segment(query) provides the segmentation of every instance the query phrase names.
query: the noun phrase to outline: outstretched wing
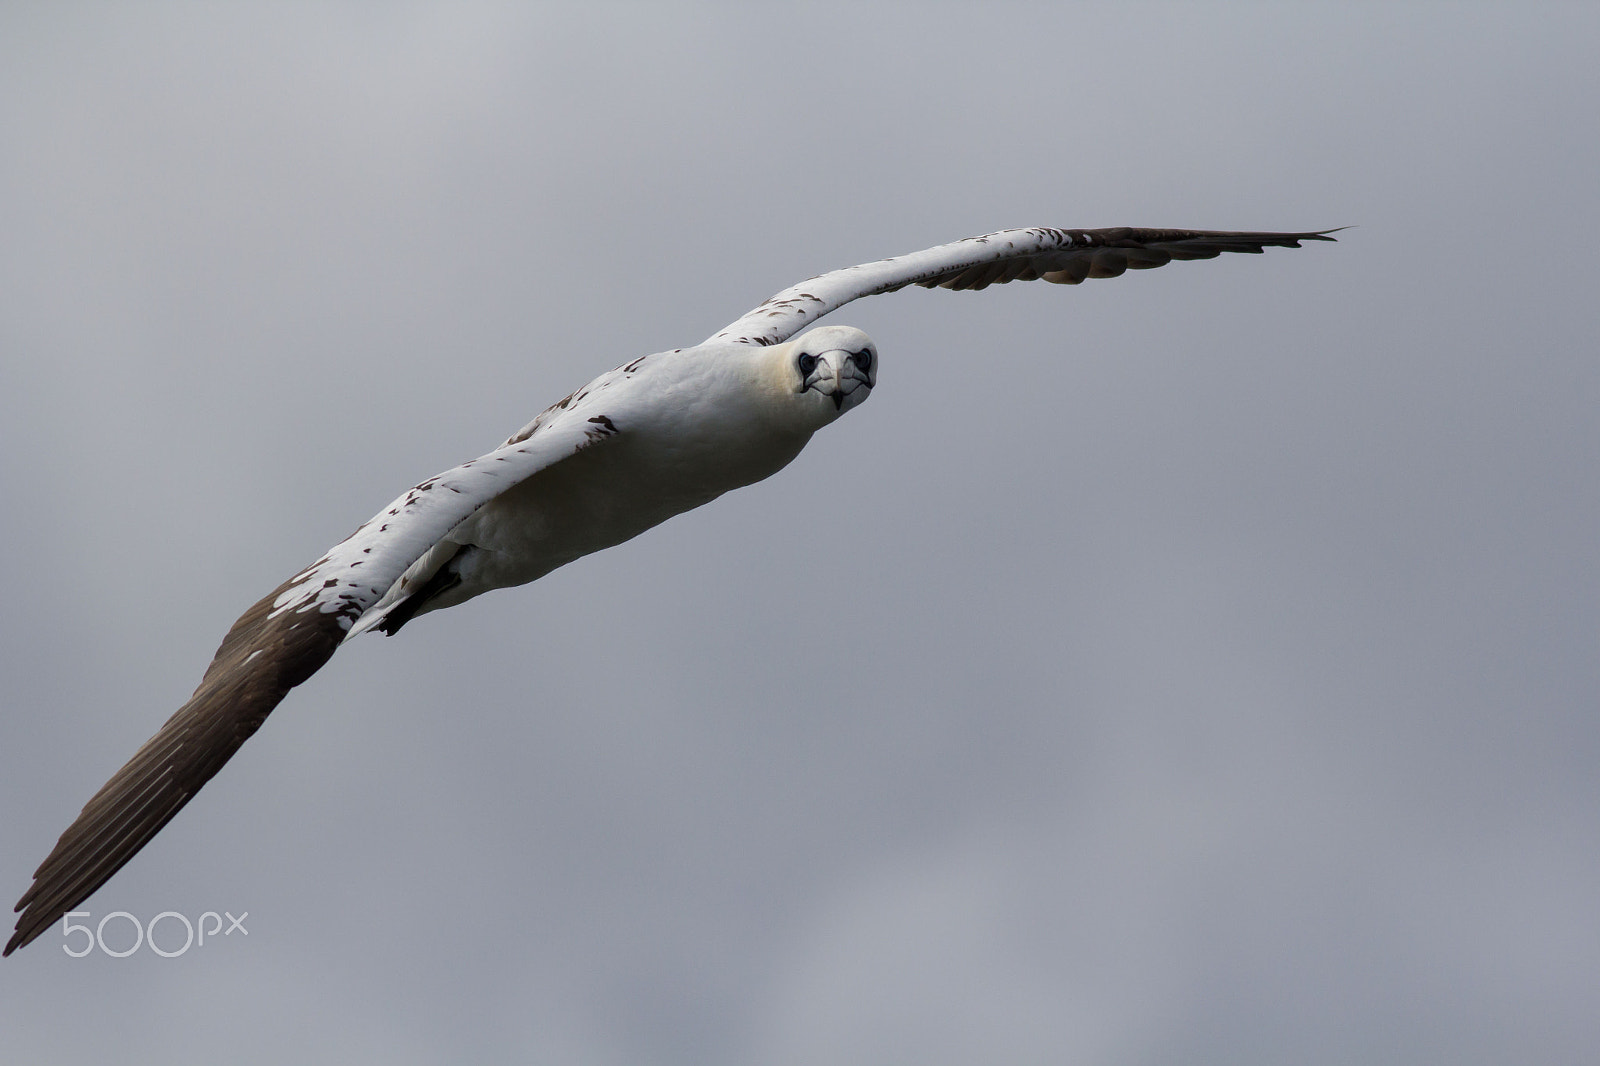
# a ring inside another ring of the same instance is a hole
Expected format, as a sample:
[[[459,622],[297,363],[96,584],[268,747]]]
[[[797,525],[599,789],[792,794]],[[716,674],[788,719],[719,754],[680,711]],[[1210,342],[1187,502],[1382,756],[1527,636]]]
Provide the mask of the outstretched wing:
[[[306,680],[330,658],[354,623],[433,544],[493,498],[528,477],[618,432],[606,420],[574,418],[546,420],[494,451],[416,485],[317,561],[251,607],[229,630],[194,694],[87,804],[34,875],[34,882],[15,907],[22,913],[3,955],[29,943],[61,916],[82,902],[138,852],[250,737],[291,688]]]
[[[813,321],[860,297],[892,292],[910,284],[951,289],[975,289],[1016,280],[1043,280],[1074,285],[1087,278],[1116,277],[1127,270],[1159,267],[1175,259],[1208,259],[1226,252],[1261,253],[1266,246],[1299,247],[1301,240],[1334,240],[1328,231],[1292,233],[1205,231],[1123,228],[1088,230],[1037,228],[1005,230],[879,261],[831,271],[781,291],[707,340],[756,345],[779,344]]]

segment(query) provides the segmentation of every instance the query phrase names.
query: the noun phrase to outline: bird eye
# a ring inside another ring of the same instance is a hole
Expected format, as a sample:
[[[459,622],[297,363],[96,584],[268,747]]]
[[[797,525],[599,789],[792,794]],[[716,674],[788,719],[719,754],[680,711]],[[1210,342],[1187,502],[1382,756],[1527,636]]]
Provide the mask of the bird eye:
[[[861,371],[870,371],[872,363],[872,353],[870,349],[866,349],[852,354],[851,359]]]
[[[797,366],[803,377],[809,377],[816,365],[818,360],[816,356],[809,353],[801,353],[797,360]]]

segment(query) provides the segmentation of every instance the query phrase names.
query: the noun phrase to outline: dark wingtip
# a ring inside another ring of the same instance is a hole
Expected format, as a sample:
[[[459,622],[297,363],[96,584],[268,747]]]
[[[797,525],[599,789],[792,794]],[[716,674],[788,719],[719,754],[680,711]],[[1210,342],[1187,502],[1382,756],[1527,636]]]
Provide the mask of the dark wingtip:
[[[295,585],[293,578],[252,606],[228,632],[194,694],[91,798],[35,872],[33,883],[15,908],[22,912],[3,956],[41,936],[59,918],[93,895],[152,839],[251,736],[292,687],[309,677],[331,657],[345,634],[337,615],[329,613],[274,615],[275,598]]]
[[[0,957],[6,957],[10,955],[17,949],[26,945],[43,933],[50,923],[36,926],[29,922],[29,916],[24,914],[18,921],[15,931],[4,948],[0,953]],[[24,910],[23,904],[19,903],[14,910],[20,912]]]

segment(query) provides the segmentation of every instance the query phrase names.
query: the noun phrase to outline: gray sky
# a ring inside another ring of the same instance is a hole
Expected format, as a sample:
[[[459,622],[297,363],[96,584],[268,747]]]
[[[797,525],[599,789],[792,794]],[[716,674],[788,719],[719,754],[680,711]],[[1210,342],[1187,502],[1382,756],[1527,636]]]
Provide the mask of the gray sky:
[[[776,477],[543,579],[354,643],[287,701],[196,802],[86,905],[92,916],[249,911],[248,930],[175,957],[68,958],[58,929],[0,965],[0,1061],[19,1062],[539,1061],[591,1064],[1592,1062],[1600,1047],[1599,380],[1594,331],[1599,16],[1577,7],[1222,5],[822,7],[226,6],[7,5],[0,13],[0,576],[1,887],[11,901],[82,803],[187,696],[233,617],[413,482],[488,449],[554,399],[629,357],[697,341],[778,289],[817,272],[1014,225],[1299,229],[1357,223],[1337,244],[1172,267],[1112,281],[874,297],[829,318],[873,333],[884,363],[876,395]]]

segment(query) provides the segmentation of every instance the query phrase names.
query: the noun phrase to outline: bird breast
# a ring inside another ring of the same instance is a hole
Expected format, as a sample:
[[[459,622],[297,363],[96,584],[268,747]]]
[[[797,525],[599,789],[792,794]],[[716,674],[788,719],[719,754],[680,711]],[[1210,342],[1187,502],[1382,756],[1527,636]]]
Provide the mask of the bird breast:
[[[690,376],[678,381],[637,382],[650,402],[628,403],[630,389],[618,389],[613,404],[601,393],[591,405],[615,426],[616,434],[531,477],[497,497],[450,534],[448,540],[479,551],[460,561],[463,580],[461,600],[492,588],[527,583],[578,557],[621,543],[675,515],[704,504],[733,489],[766,478],[793,460],[809,439],[812,430],[786,417],[785,397],[755,386],[737,371]],[[586,404],[571,416],[595,418]]]

